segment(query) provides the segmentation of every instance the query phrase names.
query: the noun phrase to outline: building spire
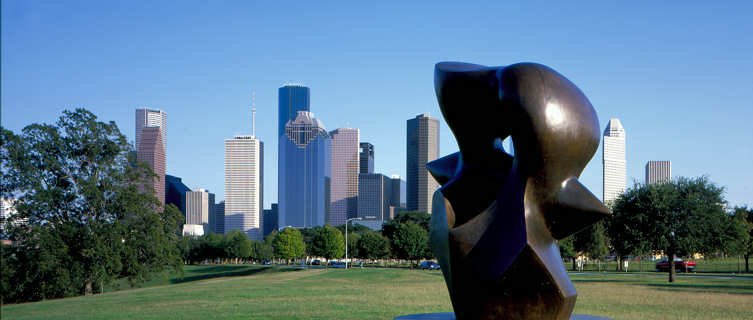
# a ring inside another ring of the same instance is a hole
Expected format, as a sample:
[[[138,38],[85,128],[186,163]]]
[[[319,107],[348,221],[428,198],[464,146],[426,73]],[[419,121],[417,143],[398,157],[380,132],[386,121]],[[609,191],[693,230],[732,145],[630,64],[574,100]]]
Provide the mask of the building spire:
[[[252,114],[252,136],[255,137],[255,115],[256,111],[255,104],[255,91],[253,91],[252,94],[252,110],[251,108]]]

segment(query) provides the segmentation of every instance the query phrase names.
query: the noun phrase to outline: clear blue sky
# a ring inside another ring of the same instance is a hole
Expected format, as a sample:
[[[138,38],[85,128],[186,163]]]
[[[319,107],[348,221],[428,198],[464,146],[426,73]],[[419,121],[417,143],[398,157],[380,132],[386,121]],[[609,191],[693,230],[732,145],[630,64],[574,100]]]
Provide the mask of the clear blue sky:
[[[103,120],[114,120],[131,141],[134,137],[134,109],[141,107],[161,108],[168,113],[167,173],[181,177],[190,188],[207,188],[216,193],[218,201],[224,198],[224,139],[250,131],[250,93],[256,90],[257,134],[265,143],[265,208],[277,199],[277,153],[276,129],[277,88],[291,80],[311,87],[311,109],[329,130],[348,125],[361,130],[361,140],[374,143],[377,172],[405,176],[406,120],[422,112],[441,117],[433,90],[433,65],[439,61],[462,61],[488,65],[505,65],[526,61],[547,64],[567,77],[583,90],[597,110],[602,130],[611,116],[621,119],[627,133],[628,183],[643,181],[646,160],[672,160],[673,176],[706,176],[725,188],[731,205],[753,204],[753,5],[749,2],[611,3],[556,3],[531,1],[520,4],[497,1],[462,6],[434,1],[414,4],[410,1],[368,3],[303,1],[149,1],[98,2],[2,0],[2,125],[16,132],[32,122],[54,122],[65,108],[86,107]],[[580,178],[598,197],[602,195],[601,148]],[[457,151],[456,142],[442,120],[440,155]]]

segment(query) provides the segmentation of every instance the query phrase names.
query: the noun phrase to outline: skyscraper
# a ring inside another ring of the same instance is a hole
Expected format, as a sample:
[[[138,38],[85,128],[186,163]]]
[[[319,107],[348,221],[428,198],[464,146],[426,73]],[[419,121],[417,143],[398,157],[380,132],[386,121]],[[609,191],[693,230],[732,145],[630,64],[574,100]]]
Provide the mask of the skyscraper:
[[[392,218],[391,213],[394,212],[395,202],[393,198],[393,179],[379,173],[367,173],[363,174],[359,174],[358,212],[358,217],[368,220],[379,220],[386,221]],[[399,204],[399,197],[397,201]],[[397,194],[399,195],[399,189]]]
[[[670,181],[671,177],[671,161],[648,161],[645,167],[645,184],[652,184],[660,182],[666,182]]]
[[[361,142],[359,145],[360,149],[359,159],[360,165],[359,163],[360,170],[359,168],[359,173],[374,173],[374,147],[371,143],[365,142]]]
[[[287,122],[296,118],[298,111],[310,111],[310,88],[297,84],[286,84],[278,89],[279,116],[278,119],[278,139],[282,137],[285,133],[285,126]]]
[[[298,111],[296,118],[287,122],[285,126],[285,135],[280,138],[280,165],[278,189],[279,207],[279,227],[311,227],[324,225],[328,214],[329,205],[330,167],[330,138],[321,121],[308,111]]]
[[[237,228],[246,233],[250,239],[261,240],[261,217],[262,213],[261,192],[263,185],[260,172],[263,160],[261,156],[263,148],[262,142],[252,135],[238,135],[232,139],[225,139],[225,223],[224,233]]]
[[[407,210],[416,210],[431,213],[431,203],[434,191],[438,189],[439,185],[431,176],[425,166],[429,162],[435,160],[439,157],[439,123],[437,119],[431,117],[427,114],[421,114],[412,119],[407,120],[407,160],[406,164],[407,178]]]
[[[209,193],[204,189],[195,189],[191,191],[186,191],[186,216],[185,225],[198,225],[202,226],[203,234],[207,234],[213,231],[210,224],[210,219],[214,221],[214,217],[211,217],[214,208],[214,194]]]
[[[137,157],[137,161],[147,163],[157,177],[149,178],[152,182],[147,182],[146,189],[152,191],[163,206],[165,203],[165,190],[166,192],[165,181],[166,158],[162,131],[160,127],[144,127],[140,129],[140,140],[138,144]]]
[[[172,204],[176,206],[183,215],[185,222],[186,212],[186,191],[190,191],[191,189],[185,185],[180,177],[165,174],[165,199],[166,204]]]
[[[225,201],[223,200],[216,204],[215,207],[214,211],[215,217],[215,227],[214,232],[217,234],[224,234],[225,232],[225,209],[224,211],[225,205]]]
[[[357,201],[359,184],[359,142],[360,134],[358,129],[348,128],[340,128],[330,132],[330,169],[331,176],[330,183],[329,214],[326,222],[334,226],[344,224],[347,218],[355,217],[357,214]]]
[[[263,228],[264,238],[268,235],[273,231],[278,230],[279,226],[278,227],[279,217],[279,208],[277,203],[272,203],[270,209],[265,209],[264,212],[263,224]]]
[[[603,139],[603,201],[606,203],[613,201],[626,189],[626,133],[619,119],[611,118],[605,129]]]
[[[139,146],[141,141],[142,129],[146,127],[157,127],[161,128],[162,142],[164,144],[165,148],[162,152],[166,154],[166,120],[167,116],[164,111],[155,109],[136,109],[136,123],[135,137],[136,135],[135,144],[135,150],[139,151]]]

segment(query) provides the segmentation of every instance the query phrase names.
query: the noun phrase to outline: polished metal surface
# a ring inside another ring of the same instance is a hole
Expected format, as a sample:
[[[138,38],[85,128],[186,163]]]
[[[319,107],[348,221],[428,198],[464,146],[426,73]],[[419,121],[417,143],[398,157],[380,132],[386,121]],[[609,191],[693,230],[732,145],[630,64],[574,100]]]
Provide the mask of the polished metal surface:
[[[427,164],[428,169],[442,186],[434,195],[430,242],[441,265],[457,319],[570,319],[577,294],[563,266],[556,241],[581,230],[609,214],[609,210],[578,181],[578,177],[597,149],[600,140],[598,119],[592,106],[583,93],[565,77],[543,65],[531,63],[516,64],[504,67],[492,67],[456,62],[442,62],[435,66],[435,90],[443,116],[457,140],[460,151]],[[514,157],[501,148],[501,141],[511,136],[514,146]]]

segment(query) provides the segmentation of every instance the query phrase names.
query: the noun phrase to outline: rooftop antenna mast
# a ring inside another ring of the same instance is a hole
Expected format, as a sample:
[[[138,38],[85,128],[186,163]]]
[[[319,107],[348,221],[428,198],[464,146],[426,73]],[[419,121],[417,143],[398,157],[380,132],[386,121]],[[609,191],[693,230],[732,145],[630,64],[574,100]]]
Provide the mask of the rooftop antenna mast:
[[[252,94],[252,110],[251,108],[252,114],[252,136],[255,137],[255,115],[256,111],[255,104],[255,91],[253,91]]]

